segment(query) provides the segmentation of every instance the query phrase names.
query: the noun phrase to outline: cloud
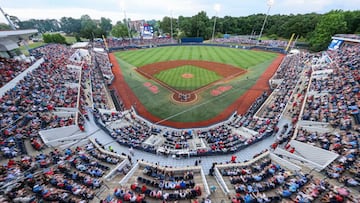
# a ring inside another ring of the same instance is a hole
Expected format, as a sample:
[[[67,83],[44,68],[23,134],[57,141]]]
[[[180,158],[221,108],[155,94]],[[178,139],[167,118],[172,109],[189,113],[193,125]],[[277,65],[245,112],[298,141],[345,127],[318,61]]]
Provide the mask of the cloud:
[[[274,6],[273,7],[276,13],[288,14],[291,13],[295,14],[298,13],[311,13],[309,12],[325,13],[331,10],[337,9],[350,10],[356,10],[360,8],[359,4],[354,2],[358,2],[358,0],[346,0],[341,1],[337,0],[275,0]]]
[[[95,0],[90,0],[89,4],[93,3],[90,7],[88,3],[82,7],[74,6],[70,6],[66,8],[60,6],[56,8],[52,7],[44,8],[46,7],[38,7],[35,5],[32,7],[23,8],[25,7],[8,7],[3,9],[11,15],[17,16],[20,20],[37,19],[59,19],[64,16],[69,17],[80,18],[80,15],[87,14],[94,19],[98,19],[101,17],[111,18],[113,23],[124,18],[124,9],[126,12],[127,17],[134,20],[143,19],[155,19],[159,20],[166,16],[170,16],[172,11],[173,16],[177,16],[182,15],[187,16],[191,16],[207,7],[192,0],[174,1],[153,0],[151,1],[112,1],[114,0],[107,1],[102,5],[96,6],[100,2],[95,3]],[[98,9],[105,7],[107,9]],[[2,20],[4,23],[5,19]]]
[[[155,0],[148,1],[140,0],[70,0],[53,1],[55,0],[33,0],[25,5],[23,0],[12,0],[10,1],[1,1],[2,7],[6,13],[19,17],[22,20],[27,20],[31,18],[40,19],[59,19],[64,16],[78,18],[84,14],[88,14],[91,18],[96,19],[102,17],[111,18],[113,23],[124,18],[124,8],[126,11],[127,17],[133,20],[143,19],[148,20],[153,19],[160,20],[165,16],[170,16],[172,12],[173,17],[181,16],[192,16],[201,11],[205,11],[209,17],[215,16],[216,12],[214,9],[214,5],[221,3],[218,15],[220,18],[226,15],[236,17],[241,16],[245,16],[258,13],[265,13],[267,10],[267,0],[242,0],[238,1],[232,0]],[[360,5],[357,0],[345,0],[341,1],[337,0],[275,0],[274,4],[271,8],[270,14],[289,14],[306,13],[313,12],[324,13],[333,9],[354,10],[360,10]],[[6,22],[2,15],[0,21]]]

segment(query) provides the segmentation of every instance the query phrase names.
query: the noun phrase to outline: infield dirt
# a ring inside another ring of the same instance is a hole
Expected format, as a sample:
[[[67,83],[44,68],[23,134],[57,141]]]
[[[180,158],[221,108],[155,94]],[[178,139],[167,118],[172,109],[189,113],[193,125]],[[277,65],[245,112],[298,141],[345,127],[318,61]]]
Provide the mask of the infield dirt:
[[[118,63],[114,54],[110,52],[109,56],[110,60],[113,65],[113,71],[115,78],[110,88],[112,89],[116,89],[127,109],[136,104],[136,110],[139,115],[152,122],[167,126],[178,128],[189,128],[210,126],[211,125],[222,121],[228,118],[235,110],[239,114],[244,114],[254,101],[265,91],[270,91],[269,83],[268,82],[275,72],[285,56],[286,55],[279,55],[266,70],[252,87],[248,90],[234,102],[218,115],[208,120],[196,122],[177,122],[165,120],[165,121],[153,115],[144,107],[125,81]],[[174,61],[163,62],[157,63],[156,69],[148,69],[147,73],[152,75],[164,70],[184,65],[196,65],[185,61],[178,61],[179,63],[174,63]],[[195,66],[203,67],[205,63],[207,67],[211,67],[211,70],[217,69],[219,70],[218,74],[222,73],[224,77],[228,77],[236,73],[234,72],[221,71],[226,64],[220,64],[223,66],[217,66],[218,63],[204,61],[200,61],[203,63]],[[150,64],[142,67],[145,70],[147,66],[151,66],[154,64]],[[241,69],[234,67],[230,68],[236,68],[238,72]]]

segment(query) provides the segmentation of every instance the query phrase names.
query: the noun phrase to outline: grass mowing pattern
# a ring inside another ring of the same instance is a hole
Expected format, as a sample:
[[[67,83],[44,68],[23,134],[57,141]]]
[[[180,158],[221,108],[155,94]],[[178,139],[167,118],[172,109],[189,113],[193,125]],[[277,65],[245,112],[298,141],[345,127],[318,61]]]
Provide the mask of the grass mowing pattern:
[[[247,69],[260,63],[273,59],[276,54],[267,52],[245,50],[239,49],[221,47],[203,46],[175,46],[171,47],[164,47],[147,49],[133,50],[122,52],[118,52],[118,56],[123,60],[132,65],[138,67],[148,64],[164,61],[173,60],[201,60],[218,62],[231,65],[245,69]]]
[[[118,62],[122,70],[125,80],[144,106],[154,115],[160,118],[183,122],[193,122],[207,120],[219,114],[228,106],[232,103],[256,82],[256,81],[278,55],[274,53],[227,48],[221,47],[199,46],[175,46],[168,47],[145,49],[118,52],[113,54],[117,55]],[[165,88],[158,84],[159,93],[155,95],[142,85],[145,82],[154,82],[146,79],[142,75],[138,74],[133,68],[157,62],[171,60],[190,60],[190,58],[196,60],[204,60],[224,63],[247,69],[247,73],[227,83],[226,85],[232,85],[232,89],[219,96],[215,97],[210,94],[210,89],[199,94],[199,101],[192,106],[186,105],[178,105],[169,101],[169,96],[170,92]],[[241,102],[237,105],[241,106]]]
[[[197,67],[196,66],[186,65],[187,66],[182,66],[175,68],[163,71],[159,73],[154,75],[155,77],[156,78],[172,87],[177,90],[185,90],[192,91],[211,83],[220,79],[222,79],[222,77],[218,75],[214,72],[209,70]],[[193,77],[191,78],[186,78],[182,77],[182,75],[188,73],[193,75]]]

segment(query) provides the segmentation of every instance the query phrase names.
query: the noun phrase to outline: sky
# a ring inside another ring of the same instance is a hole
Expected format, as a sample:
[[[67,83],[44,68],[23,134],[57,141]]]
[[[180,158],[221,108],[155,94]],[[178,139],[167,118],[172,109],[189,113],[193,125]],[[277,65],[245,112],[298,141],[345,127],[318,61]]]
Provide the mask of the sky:
[[[32,0],[28,1],[24,0],[0,0],[0,6],[8,15],[17,16],[20,20],[37,19],[59,19],[64,16],[67,17],[79,18],[86,13],[93,19],[99,19],[102,17],[110,18],[113,24],[120,20],[124,19],[126,12],[126,17],[132,20],[152,20],[150,19],[160,20],[165,16],[172,16],[175,18],[179,16],[192,16],[201,11],[205,11],[209,17],[216,16],[222,17],[227,16],[237,17],[260,13],[267,13],[269,7],[267,2],[274,1],[269,11],[269,15],[278,14],[301,14],[313,12],[320,13],[325,13],[331,10],[337,9],[348,10],[360,10],[360,5],[359,0]],[[6,22],[6,19],[0,14],[0,22]]]

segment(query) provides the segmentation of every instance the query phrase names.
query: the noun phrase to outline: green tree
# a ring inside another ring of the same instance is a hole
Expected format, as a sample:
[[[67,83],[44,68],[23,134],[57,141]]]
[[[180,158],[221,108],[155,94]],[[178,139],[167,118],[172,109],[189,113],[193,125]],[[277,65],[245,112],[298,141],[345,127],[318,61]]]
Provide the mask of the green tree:
[[[65,37],[58,33],[54,34],[43,34],[43,41],[46,43],[55,43],[66,44],[66,40]]]
[[[128,28],[125,23],[123,23],[120,21],[118,21],[116,25],[112,27],[112,28],[111,32],[112,36],[119,38],[123,38],[123,39],[128,37]]]
[[[29,19],[31,20],[21,21],[17,22],[17,27],[18,25],[19,29],[37,29],[40,33],[51,32],[55,32],[60,30],[60,22],[55,19]]]
[[[347,33],[360,33],[360,10],[356,10],[358,11],[348,11],[344,12],[344,17],[347,24],[347,29],[348,27]]]
[[[100,23],[101,33],[104,33],[104,36],[108,36],[108,35],[112,29],[111,19],[106,18],[102,17],[101,16]]]
[[[325,50],[330,41],[332,36],[337,33],[346,33],[347,28],[347,24],[344,17],[344,12],[340,10],[335,10],[337,11],[332,11],[322,16],[320,20],[317,24],[313,34],[312,35],[310,41],[310,48],[312,51],[316,51]]]
[[[196,15],[191,18],[191,37],[202,37],[205,39],[209,39],[211,36],[212,32],[212,27],[209,19],[205,11],[201,11]]]
[[[182,37],[186,37],[191,36],[191,17],[189,17],[179,16],[178,21],[179,27],[181,34]]]
[[[166,33],[170,34],[171,32],[171,25],[172,23],[173,32],[174,35],[176,28],[176,26],[178,23],[176,18],[173,18],[166,16],[161,20],[163,21],[160,21],[159,29],[160,29],[162,33]],[[172,22],[171,21],[172,18]]]
[[[0,30],[2,31],[7,30],[11,30],[11,28],[8,24],[2,23],[0,23]]]
[[[80,17],[81,23],[81,25],[80,36],[87,39],[93,40],[95,36],[97,30],[97,26],[95,22],[91,19],[89,15],[84,15]]]
[[[68,34],[73,34],[77,33],[79,34],[81,30],[81,20],[79,19],[75,19],[71,17],[62,17],[60,20],[60,22],[61,30]]]

